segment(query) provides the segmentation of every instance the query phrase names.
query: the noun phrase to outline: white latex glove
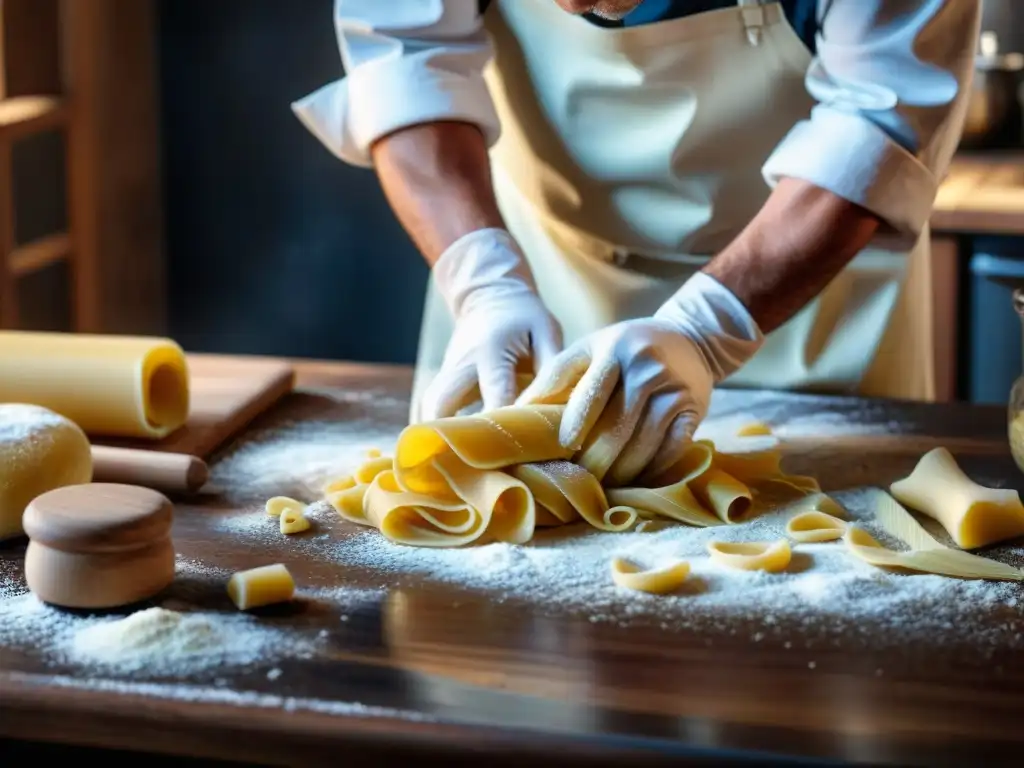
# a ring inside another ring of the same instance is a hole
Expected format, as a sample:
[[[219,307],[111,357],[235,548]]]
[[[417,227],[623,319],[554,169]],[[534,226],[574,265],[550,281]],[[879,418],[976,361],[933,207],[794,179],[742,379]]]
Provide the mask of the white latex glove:
[[[478,385],[485,411],[512,404],[517,396],[516,367],[523,361],[532,361],[531,369],[536,372],[562,349],[562,329],[539,298],[532,274],[519,246],[507,231],[500,229],[477,230],[459,239],[444,252],[432,268],[435,283],[455,319],[455,327],[439,372],[424,392],[421,414],[425,421],[454,415],[466,406]]]
[[[547,364],[518,400],[518,404],[565,401],[565,393],[571,389],[561,424],[560,441],[565,447],[583,451],[584,464],[610,485],[626,485],[643,473],[644,479],[652,479],[675,463],[707,411],[713,386],[737,369],[757,351],[764,340],[758,326],[744,306],[727,288],[701,271],[689,279],[651,318],[623,321],[589,335],[575,343]]]

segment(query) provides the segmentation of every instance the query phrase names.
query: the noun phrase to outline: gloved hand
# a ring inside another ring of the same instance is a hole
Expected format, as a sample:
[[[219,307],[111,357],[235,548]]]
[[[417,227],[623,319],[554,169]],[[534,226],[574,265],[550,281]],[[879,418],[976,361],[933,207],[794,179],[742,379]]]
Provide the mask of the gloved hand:
[[[761,332],[745,307],[726,287],[702,271],[689,279],[652,317],[619,322],[579,340],[548,363],[518,399],[517,404],[565,401],[565,393],[571,389],[561,424],[560,441],[565,447],[583,451],[583,463],[610,486],[628,484],[641,475],[647,481],[673,466],[706,414],[713,386],[745,363],[764,343]]]
[[[519,246],[507,231],[500,229],[482,229],[460,238],[443,253],[433,267],[434,281],[455,319],[455,327],[438,374],[424,392],[421,414],[425,421],[454,415],[469,402],[478,384],[484,411],[513,404],[518,391],[516,376],[517,365],[532,360],[531,370],[536,372],[562,349],[562,331],[557,321],[548,311],[539,297],[532,274]]]

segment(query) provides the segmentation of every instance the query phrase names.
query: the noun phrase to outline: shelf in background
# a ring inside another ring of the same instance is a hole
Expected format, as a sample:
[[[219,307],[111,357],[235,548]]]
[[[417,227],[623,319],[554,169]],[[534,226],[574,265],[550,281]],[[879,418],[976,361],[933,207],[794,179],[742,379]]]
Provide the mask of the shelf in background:
[[[8,142],[63,127],[66,123],[68,114],[67,106],[61,98],[50,96],[18,96],[0,100],[0,140]]]
[[[71,240],[69,235],[65,233],[56,233],[36,240],[15,248],[8,258],[8,266],[12,274],[16,277],[21,277],[44,269],[51,265],[68,259],[71,253]]]
[[[1024,235],[1024,152],[957,155],[937,194],[931,221],[932,231],[1001,235]]]

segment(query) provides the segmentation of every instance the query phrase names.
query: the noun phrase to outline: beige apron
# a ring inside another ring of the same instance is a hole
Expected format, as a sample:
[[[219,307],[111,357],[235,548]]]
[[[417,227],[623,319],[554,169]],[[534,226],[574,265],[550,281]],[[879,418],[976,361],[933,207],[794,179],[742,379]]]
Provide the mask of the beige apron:
[[[566,343],[615,322],[652,314],[689,276],[739,234],[771,193],[760,172],[764,162],[794,124],[808,116],[813,103],[803,84],[812,57],[775,3],[739,0],[737,6],[639,27],[602,28],[562,11],[552,0],[497,0],[486,17],[497,54],[486,75],[502,125],[502,137],[492,151],[497,199],[509,228],[523,248],[535,274],[543,301],[562,324]],[[873,244],[791,321],[768,336],[760,352],[723,384],[729,386],[860,394],[928,400],[934,398],[928,232],[911,249]],[[439,370],[452,329],[452,318],[431,281],[424,313],[410,416],[415,423],[422,392]]]

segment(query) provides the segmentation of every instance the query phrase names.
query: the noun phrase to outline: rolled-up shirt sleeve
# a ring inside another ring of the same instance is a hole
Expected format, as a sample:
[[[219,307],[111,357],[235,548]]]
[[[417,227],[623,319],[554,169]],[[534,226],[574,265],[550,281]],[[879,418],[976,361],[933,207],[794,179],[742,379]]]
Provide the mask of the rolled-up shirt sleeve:
[[[897,233],[917,237],[928,222],[936,193],[959,142],[967,108],[981,13],[980,0],[820,0],[816,55],[806,76],[806,87],[816,102],[808,119],[799,122],[778,145],[763,167],[764,178],[772,187],[785,177],[800,178],[869,209]]]
[[[336,157],[355,166],[372,167],[371,145],[380,138],[406,127],[436,121],[459,121],[478,125],[490,146],[497,141],[500,131],[499,121],[482,73],[494,53],[483,25],[478,0],[334,0],[334,22],[345,76],[324,86],[292,104],[292,110],[302,122]]]

